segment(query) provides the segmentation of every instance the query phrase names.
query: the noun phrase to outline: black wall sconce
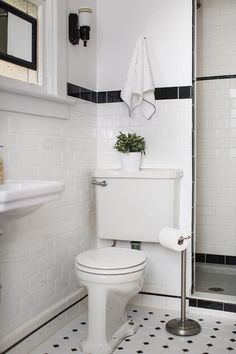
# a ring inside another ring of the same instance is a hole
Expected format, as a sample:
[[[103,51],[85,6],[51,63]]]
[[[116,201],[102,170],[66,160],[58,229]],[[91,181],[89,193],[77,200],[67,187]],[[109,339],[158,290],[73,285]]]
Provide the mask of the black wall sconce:
[[[78,11],[78,15],[74,13],[69,14],[69,39],[72,44],[75,45],[79,44],[79,40],[81,39],[85,48],[87,46],[87,42],[90,38],[90,34],[91,20],[92,9],[90,8],[80,8]]]

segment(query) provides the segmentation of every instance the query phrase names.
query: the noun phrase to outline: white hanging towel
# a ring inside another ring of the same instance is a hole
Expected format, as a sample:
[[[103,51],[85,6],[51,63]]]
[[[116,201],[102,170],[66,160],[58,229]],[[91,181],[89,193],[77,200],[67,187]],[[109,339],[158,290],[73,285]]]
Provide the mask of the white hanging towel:
[[[145,38],[139,38],[137,42],[135,50],[131,59],[127,78],[123,89],[121,92],[121,99],[125,102],[129,109],[129,115],[131,116],[132,112],[138,107],[140,107],[143,115],[146,119],[150,119],[156,111],[155,102],[155,88],[154,83],[148,51],[146,40]]]

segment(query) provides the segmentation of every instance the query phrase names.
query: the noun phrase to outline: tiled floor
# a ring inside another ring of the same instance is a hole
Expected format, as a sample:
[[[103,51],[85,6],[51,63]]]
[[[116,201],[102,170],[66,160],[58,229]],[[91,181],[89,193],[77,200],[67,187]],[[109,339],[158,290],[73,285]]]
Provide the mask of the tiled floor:
[[[196,336],[188,337],[180,337],[169,334],[165,329],[165,325],[168,320],[172,318],[178,317],[178,314],[172,310],[170,311],[137,306],[129,306],[129,316],[137,319],[140,323],[140,328],[134,336],[125,339],[114,352],[114,354],[178,354],[182,353],[197,354],[217,354],[236,353],[236,320],[212,317],[193,314],[191,318],[198,320],[202,327],[202,332]],[[87,315],[83,314],[58,332],[39,347],[30,353],[33,354],[68,354],[74,352],[80,354],[82,353],[79,348],[79,341],[86,337],[87,325]]]

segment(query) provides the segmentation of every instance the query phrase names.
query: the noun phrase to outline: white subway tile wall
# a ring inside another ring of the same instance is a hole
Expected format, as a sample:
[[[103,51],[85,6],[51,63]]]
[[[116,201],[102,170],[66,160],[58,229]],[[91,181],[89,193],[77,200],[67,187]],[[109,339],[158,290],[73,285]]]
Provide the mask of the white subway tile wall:
[[[3,233],[0,237],[0,283],[2,287],[1,291],[0,314],[1,321],[0,332],[0,344],[5,337],[45,311],[55,310],[56,303],[63,304],[66,298],[78,290],[78,283],[74,273],[74,261],[77,254],[95,245],[95,221],[94,191],[91,185],[91,175],[96,166],[97,137],[96,122],[96,104],[78,100],[79,104],[71,107],[70,120],[51,119],[1,112],[0,121],[0,143],[4,146],[3,153],[6,179],[34,179],[61,180],[66,182],[66,188],[61,199],[44,206],[30,215],[10,223],[3,228]]]
[[[235,103],[236,97],[236,79],[231,79],[227,80],[197,81],[197,95],[198,99],[197,110],[197,204],[197,252],[204,253],[230,255],[235,256],[236,252],[236,147],[236,131],[235,127],[236,117]]]
[[[184,171],[184,176],[181,181],[180,226],[191,234],[191,193],[192,181],[191,160],[192,108],[192,99],[183,99],[181,100],[164,100],[156,101],[157,112],[151,120],[147,120],[142,116],[138,110],[132,118],[128,115],[127,108],[124,103],[120,103],[98,104],[98,168],[120,168],[120,155],[113,148],[117,136],[120,130],[123,132],[135,132],[145,137],[146,145],[146,154],[143,158],[142,163],[142,168],[182,168]],[[150,291],[158,293],[171,294],[180,294],[180,269],[179,265],[180,259],[179,255],[172,251],[164,248],[158,244],[143,244],[142,249],[147,253],[148,261],[147,272],[145,278],[144,291]],[[188,274],[188,285],[190,288],[190,274]]]
[[[232,74],[236,74],[236,43],[235,38],[236,24],[235,20],[236,16],[236,5],[234,0],[201,0],[201,7],[197,13],[197,35],[198,39],[197,44],[197,76],[208,76]]]
[[[50,312],[55,315],[55,307],[79,288],[73,269],[75,256],[80,252],[95,246],[95,218],[94,191],[91,187],[91,174],[98,161],[98,168],[120,168],[120,155],[112,149],[116,136],[120,130],[134,132],[144,135],[147,144],[146,155],[143,159],[142,167],[161,168],[181,168],[185,171],[181,184],[180,227],[191,233],[191,135],[192,125],[191,121],[192,100],[157,100],[157,114],[149,122],[137,111],[134,117],[129,118],[126,106],[122,103],[96,104],[79,101],[78,105],[71,108],[70,120],[58,120],[7,113],[1,113],[0,126],[0,141],[5,147],[3,153],[6,177],[24,179],[30,178],[37,179],[62,180],[66,182],[66,190],[60,200],[44,206],[32,214],[11,223],[4,228],[0,241],[0,282],[2,286],[0,315],[4,320],[4,326],[1,326],[0,342],[6,340],[6,336],[39,316],[45,310],[49,319]],[[142,245],[148,257],[148,268],[145,280],[144,291],[168,294],[180,294],[180,255],[157,244],[153,245]],[[190,288],[190,271],[188,277],[188,288]],[[189,262],[191,256],[189,251]]]
[[[196,251],[200,253],[231,255],[235,256],[236,252],[236,191],[235,187],[236,167],[236,112],[235,108],[236,98],[236,79],[220,79],[222,80],[197,81],[197,240]],[[197,59],[198,77],[209,76],[232,75],[236,74],[236,42],[235,35],[236,24],[235,20],[236,12],[236,3],[232,0],[201,0],[201,7],[197,12]]]

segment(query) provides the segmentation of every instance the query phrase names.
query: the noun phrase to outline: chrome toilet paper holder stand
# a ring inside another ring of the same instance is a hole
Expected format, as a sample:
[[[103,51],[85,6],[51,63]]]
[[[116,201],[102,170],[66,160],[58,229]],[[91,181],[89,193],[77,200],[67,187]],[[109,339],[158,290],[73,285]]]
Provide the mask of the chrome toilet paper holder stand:
[[[179,318],[172,319],[166,323],[166,330],[170,333],[175,335],[184,336],[190,336],[198,334],[201,330],[201,326],[200,325],[197,321],[190,319],[186,318],[186,256],[187,252],[185,248],[181,253],[181,317]],[[178,241],[178,244],[181,245],[183,244],[185,240],[191,239],[191,235],[186,237],[181,236]]]

